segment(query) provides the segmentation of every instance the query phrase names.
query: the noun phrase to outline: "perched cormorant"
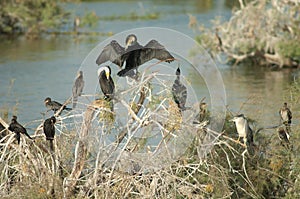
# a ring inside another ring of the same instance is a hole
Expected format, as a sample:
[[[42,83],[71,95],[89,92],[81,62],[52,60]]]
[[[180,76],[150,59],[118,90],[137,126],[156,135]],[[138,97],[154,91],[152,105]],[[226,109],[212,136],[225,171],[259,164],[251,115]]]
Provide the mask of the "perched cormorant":
[[[46,136],[46,140],[49,140],[50,148],[53,152],[54,149],[53,142],[55,134],[55,127],[54,125],[56,121],[56,119],[53,115],[52,117],[45,120],[43,125],[43,129],[44,133]]]
[[[48,110],[53,110],[55,114],[62,106],[63,106],[63,110],[67,110],[68,111],[73,109],[70,108],[66,108],[68,107],[64,106],[60,103],[55,101],[52,101],[50,97],[47,97],[44,101],[44,103]]]
[[[55,135],[55,129],[54,125],[56,121],[56,119],[53,115],[51,118],[46,119],[43,125],[43,129],[44,133],[46,136],[46,140],[53,140]]]
[[[83,73],[82,71],[79,71],[75,81],[72,89],[73,101],[73,107],[72,107],[73,109],[77,107],[76,106],[78,100],[78,96],[81,96],[84,86]]]
[[[158,42],[156,40],[152,40],[142,47],[138,42],[137,37],[133,34],[127,36],[126,40],[126,44],[125,48],[121,46],[118,42],[114,40],[109,44],[105,46],[103,50],[95,62],[99,65],[108,61],[110,61],[114,63],[120,67],[122,67],[124,62],[126,61],[125,69],[122,70],[117,73],[118,76],[134,76],[136,73],[132,70],[136,70],[139,66],[153,59],[157,59],[161,61],[165,61],[169,63],[173,61],[174,57]]]
[[[279,111],[279,114],[282,122],[285,126],[287,130],[288,133],[292,132],[291,131],[290,126],[292,117],[292,113],[288,107],[287,108],[287,103],[285,102],[283,106]]]
[[[178,69],[176,71],[176,76],[177,76],[172,87],[172,92],[173,98],[177,105],[180,110],[184,110],[186,109],[185,105],[187,98],[187,90],[185,86],[180,82],[180,69],[178,66]]]
[[[253,132],[249,125],[247,119],[243,116],[245,115],[241,114],[236,116],[230,121],[234,121],[235,123],[238,135],[238,141],[242,136],[245,147],[246,146],[252,146],[254,144],[253,137]]]
[[[1,139],[6,136],[6,131],[4,126],[0,123],[0,139]]]
[[[18,142],[19,145],[20,141],[20,135],[21,133],[26,135],[29,139],[32,139],[29,135],[24,127],[17,122],[17,116],[13,116],[11,120],[11,122],[8,129],[16,134],[15,136]]]
[[[115,86],[112,78],[111,77],[111,70],[109,66],[102,66],[104,67],[100,67],[97,72],[98,74],[99,81],[100,87],[105,97],[105,99],[110,100],[113,98]]]

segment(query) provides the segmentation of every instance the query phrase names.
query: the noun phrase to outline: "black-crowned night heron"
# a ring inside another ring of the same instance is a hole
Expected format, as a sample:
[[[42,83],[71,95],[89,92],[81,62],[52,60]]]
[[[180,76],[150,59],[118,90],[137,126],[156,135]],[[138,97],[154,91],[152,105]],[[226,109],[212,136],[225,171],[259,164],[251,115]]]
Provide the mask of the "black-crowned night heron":
[[[132,34],[127,36],[126,40],[126,44],[125,48],[121,46],[118,42],[114,40],[109,44],[105,46],[103,50],[95,62],[99,65],[108,61],[110,61],[114,63],[120,67],[122,67],[124,62],[126,61],[126,65],[124,69],[118,72],[118,76],[128,76],[132,77],[138,73],[132,70],[136,70],[139,66],[153,59],[157,59],[161,61],[165,61],[169,63],[175,59],[160,43],[153,39],[144,46],[143,46],[138,43],[136,35]]]
[[[49,97],[47,97],[44,101],[44,103],[47,109],[49,110],[53,110],[55,114],[63,105],[63,110],[67,110],[68,111],[72,110],[71,108],[67,108],[66,106],[61,104],[61,103],[55,101],[51,101],[53,100]]]
[[[176,103],[178,107],[181,111],[186,109],[185,106],[185,105],[187,98],[187,88],[181,83],[180,78],[181,72],[179,66],[178,69],[176,71],[176,76],[177,76],[172,87],[172,92],[173,98]]]
[[[105,97],[105,99],[109,101],[110,100],[113,98],[115,86],[113,80],[111,76],[111,70],[109,66],[102,66],[104,67],[100,67],[97,72],[98,74],[99,81],[100,87]]]
[[[17,116],[13,116],[11,120],[11,122],[8,129],[16,134],[16,136],[15,136],[18,142],[19,145],[20,141],[20,134],[24,134],[30,139],[32,139],[29,134],[28,134],[26,129],[20,124],[17,121]]]
[[[81,95],[83,91],[84,86],[83,73],[82,71],[79,71],[75,80],[72,90],[73,105],[72,109],[76,108],[77,100],[78,102],[78,97],[81,96]]]
[[[292,117],[292,113],[288,107],[286,101],[283,105],[283,107],[279,110],[279,114],[283,125],[284,124],[286,128],[286,129],[288,132],[289,134],[291,131],[290,126]]]
[[[243,141],[245,146],[249,146],[253,145],[253,132],[249,125],[247,119],[243,116],[245,115],[241,114],[236,116],[230,121],[234,121],[235,123],[238,135],[238,142],[240,138],[243,138]]]

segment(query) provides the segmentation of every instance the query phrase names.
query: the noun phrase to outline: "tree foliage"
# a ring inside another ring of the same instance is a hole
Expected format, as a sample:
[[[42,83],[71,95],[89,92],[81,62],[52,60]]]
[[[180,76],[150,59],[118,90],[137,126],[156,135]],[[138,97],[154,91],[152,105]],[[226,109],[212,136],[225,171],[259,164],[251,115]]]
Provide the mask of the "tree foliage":
[[[0,34],[25,33],[33,33],[37,34],[46,31],[50,29],[57,28],[64,23],[67,18],[68,14],[67,12],[63,10],[58,0],[51,1],[43,0],[4,0],[0,2]]]
[[[299,18],[300,5],[297,1],[291,0],[284,1],[278,0],[265,0],[261,1],[255,0],[244,5],[243,1],[240,1],[240,9],[235,9],[229,21],[221,22],[220,18],[213,21],[214,25],[210,30],[203,27],[199,27],[201,34],[196,38],[198,42],[204,46],[214,55],[223,51],[228,56],[229,61],[237,63],[244,62],[250,60],[262,65],[275,65],[281,67],[297,67],[300,63],[300,25],[300,16]]]

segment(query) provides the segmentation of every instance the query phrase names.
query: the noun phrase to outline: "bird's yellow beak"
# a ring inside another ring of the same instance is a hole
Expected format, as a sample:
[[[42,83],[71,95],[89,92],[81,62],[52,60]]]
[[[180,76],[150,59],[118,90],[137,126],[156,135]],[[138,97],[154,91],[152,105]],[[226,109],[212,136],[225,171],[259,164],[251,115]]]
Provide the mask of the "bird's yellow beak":
[[[109,79],[110,73],[108,72],[104,73],[106,74],[107,79]]]
[[[126,49],[131,45],[134,39],[130,37],[127,42],[125,48]]]

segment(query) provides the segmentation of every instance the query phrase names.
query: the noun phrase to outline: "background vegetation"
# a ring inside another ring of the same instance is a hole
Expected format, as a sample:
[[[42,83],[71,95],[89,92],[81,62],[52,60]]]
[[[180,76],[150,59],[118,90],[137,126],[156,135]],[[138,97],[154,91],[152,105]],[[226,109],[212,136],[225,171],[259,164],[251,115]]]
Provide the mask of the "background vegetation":
[[[300,19],[299,15],[300,5],[296,1],[290,0],[286,1],[274,0],[265,0],[261,1],[256,0],[245,3],[240,1],[240,9],[234,9],[232,16],[229,21],[222,22],[218,17],[213,21],[214,25],[213,27],[208,29],[202,26],[197,27],[197,23],[195,20],[190,24],[202,33],[197,37],[197,41],[208,49],[214,57],[221,52],[228,56],[228,62],[237,64],[251,61],[260,65],[271,65],[280,67],[299,67],[300,61],[300,46],[298,45],[300,41],[300,27],[299,29]]]

